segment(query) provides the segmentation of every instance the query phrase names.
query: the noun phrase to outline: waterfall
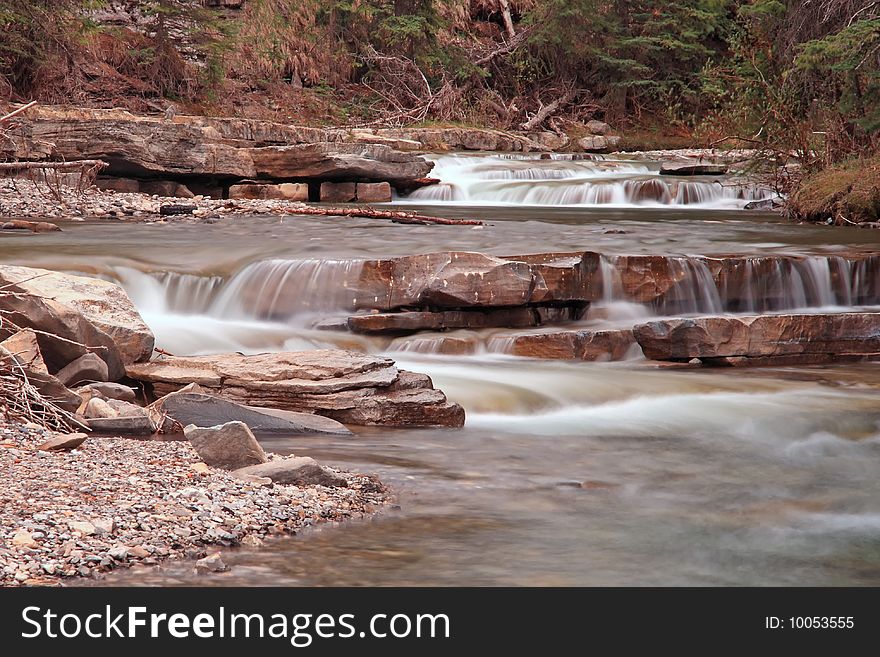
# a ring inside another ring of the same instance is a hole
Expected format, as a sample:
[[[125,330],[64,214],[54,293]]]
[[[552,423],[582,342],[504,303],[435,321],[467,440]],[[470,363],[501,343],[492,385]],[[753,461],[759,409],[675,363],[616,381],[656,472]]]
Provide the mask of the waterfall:
[[[799,257],[789,256],[712,259],[700,257],[668,256],[653,264],[663,272],[657,274],[657,285],[666,280],[674,281],[668,288],[658,290],[655,298],[641,306],[655,315],[686,314],[718,314],[726,312],[756,313],[824,309],[847,308],[857,305],[880,305],[879,257],[871,256],[850,261],[839,256],[817,256]],[[638,286],[654,280],[654,274],[638,268],[625,277],[621,269],[632,266],[625,257],[601,256],[599,269],[602,277],[602,298],[594,305],[600,308],[628,302],[633,305],[638,289],[626,289],[625,278],[631,286]]]
[[[638,207],[742,208],[749,202],[776,197],[775,191],[750,183],[722,183],[718,180],[696,179],[683,180],[673,177],[660,176],[658,163],[608,159],[564,159],[559,157],[539,158],[535,156],[519,155],[515,158],[491,155],[434,156],[435,167],[432,175],[442,180],[439,184],[421,188],[399,201],[403,202],[444,203],[452,202],[495,205],[513,204],[522,205],[585,207],[595,206]]]

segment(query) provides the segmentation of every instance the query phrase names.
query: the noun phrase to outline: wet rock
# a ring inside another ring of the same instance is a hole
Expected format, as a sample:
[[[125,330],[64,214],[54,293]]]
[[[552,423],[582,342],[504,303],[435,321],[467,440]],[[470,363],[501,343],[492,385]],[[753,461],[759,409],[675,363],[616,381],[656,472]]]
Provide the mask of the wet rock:
[[[488,350],[525,357],[552,359],[574,359],[588,361],[615,361],[622,360],[630,356],[636,344],[632,329],[613,329],[611,330],[583,330],[549,331],[515,334],[490,338],[487,345]]]
[[[330,487],[346,487],[347,483],[345,479],[324,468],[313,459],[308,457],[288,457],[276,459],[257,465],[237,469],[233,474],[268,478],[277,484],[285,484],[301,486],[307,486],[318,485]]]
[[[266,455],[247,425],[237,420],[220,425],[204,428],[189,424],[184,430],[185,436],[205,463],[210,466],[230,470],[237,470],[241,468],[266,462]]]
[[[709,359],[736,357],[787,357],[791,364],[819,356],[845,357],[849,356],[872,357],[880,354],[880,313],[840,313],[836,314],[803,314],[708,317],[654,321],[636,326],[634,333],[646,356],[655,360],[688,360],[692,358]]]
[[[200,574],[224,572],[227,570],[227,566],[222,560],[220,554],[213,554],[198,560],[195,565],[195,571]]]
[[[356,333],[381,334],[407,333],[424,330],[473,329],[501,327],[515,328],[577,320],[583,315],[583,307],[521,307],[514,308],[480,309],[464,311],[459,311],[375,313],[351,316],[347,320],[347,328]]]
[[[281,433],[289,435],[317,433],[350,434],[349,430],[342,425],[326,418],[320,418],[306,413],[282,412],[269,413],[232,402],[217,396],[194,392],[176,392],[165,396],[150,406],[150,413],[154,420],[166,415],[181,426],[194,425],[201,427],[210,427],[232,421],[244,422],[255,433]]]
[[[154,338],[130,299],[120,286],[103,280],[37,269],[4,265],[0,265],[0,284],[30,296],[6,296],[0,303],[13,314],[9,318],[20,326],[38,329],[79,344],[72,344],[40,335],[38,340],[50,371],[56,371],[87,352],[94,352],[107,363],[111,380],[116,380],[124,374],[123,365],[148,358],[153,350]]]
[[[342,350],[315,350],[304,352],[285,352],[255,355],[227,354],[183,358],[163,356],[149,363],[133,365],[128,373],[132,378],[150,383],[157,394],[171,393],[194,381],[210,393],[243,405],[320,414],[344,423],[398,426],[461,426],[464,420],[463,410],[458,405],[449,403],[441,391],[434,390],[429,379],[420,379],[417,387],[403,390],[398,384],[403,375],[390,359]]]
[[[88,436],[84,433],[73,433],[69,434],[57,434],[47,441],[39,445],[37,448],[42,451],[66,451],[74,449],[78,447],[87,440]]]
[[[103,360],[93,353],[87,353],[73,361],[57,372],[56,377],[64,386],[71,387],[86,382],[107,382],[109,375],[107,364]]]
[[[728,167],[722,164],[666,162],[661,166],[660,175],[688,176],[703,175],[725,175],[728,171]]]

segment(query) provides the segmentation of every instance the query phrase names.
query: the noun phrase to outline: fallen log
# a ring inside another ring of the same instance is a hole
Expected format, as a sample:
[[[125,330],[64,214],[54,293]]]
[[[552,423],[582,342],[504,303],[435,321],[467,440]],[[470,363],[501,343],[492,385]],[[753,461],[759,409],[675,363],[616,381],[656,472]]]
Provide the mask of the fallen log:
[[[31,101],[25,105],[16,109],[0,118],[0,124],[7,122],[17,115],[29,109],[37,104],[37,101]]]
[[[414,224],[463,225],[480,226],[484,223],[478,220],[446,218],[423,215],[413,211],[391,210],[382,210],[365,207],[318,207],[303,205],[297,205],[288,209],[293,214],[328,216],[339,216],[387,219],[395,223],[408,224]]]
[[[32,161],[22,162],[12,162],[0,163],[0,171],[17,171],[47,169],[58,170],[93,169],[100,170],[110,165],[102,160],[73,160],[75,161],[52,162],[48,161],[44,162],[36,162]]]
[[[575,94],[573,91],[567,91],[563,96],[539,109],[532,118],[527,121],[520,126],[523,130],[527,132],[535,129],[541,125],[543,121],[566,105],[574,98]]]

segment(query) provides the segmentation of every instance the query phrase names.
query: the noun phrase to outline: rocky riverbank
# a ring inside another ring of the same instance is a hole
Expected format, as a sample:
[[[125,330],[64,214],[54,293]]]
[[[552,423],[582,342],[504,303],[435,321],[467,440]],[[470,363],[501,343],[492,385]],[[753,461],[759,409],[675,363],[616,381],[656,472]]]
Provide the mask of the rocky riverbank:
[[[264,477],[245,478],[206,465],[187,441],[139,441],[121,438],[90,437],[74,450],[43,451],[39,448],[52,433],[33,425],[0,422],[0,530],[0,586],[57,585],[71,578],[100,578],[107,572],[137,564],[154,565],[168,559],[190,559],[198,572],[224,570],[220,550],[242,544],[256,546],[272,536],[291,533],[322,522],[347,520],[374,514],[389,500],[389,491],[373,477],[334,470],[328,471],[344,480],[344,486],[274,484]]]

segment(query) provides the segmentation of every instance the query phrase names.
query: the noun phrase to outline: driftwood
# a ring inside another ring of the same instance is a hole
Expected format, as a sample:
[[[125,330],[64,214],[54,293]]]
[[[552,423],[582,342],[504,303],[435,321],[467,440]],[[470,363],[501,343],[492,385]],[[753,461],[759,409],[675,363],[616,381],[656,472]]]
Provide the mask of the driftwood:
[[[49,161],[44,162],[36,161],[0,163],[0,171],[17,171],[46,169],[59,170],[94,169],[100,170],[110,165],[102,160],[76,160],[72,161],[55,162]]]
[[[290,209],[293,214],[328,216],[339,216],[388,219],[395,223],[411,224],[468,225],[474,226],[483,225],[482,221],[476,220],[444,218],[423,215],[417,212],[396,210],[382,210],[365,207],[316,207],[303,205]]]
[[[510,6],[508,0],[499,0],[499,4],[506,31],[510,38],[514,38],[516,35],[511,14]]]
[[[37,104],[37,101],[31,101],[31,102],[1,117],[0,118],[0,124],[4,123],[10,120],[17,115],[29,109]]]
[[[529,131],[533,130],[541,125],[543,121],[569,103],[574,98],[575,94],[573,91],[568,91],[563,96],[539,109],[532,118],[519,126],[525,131]]]

